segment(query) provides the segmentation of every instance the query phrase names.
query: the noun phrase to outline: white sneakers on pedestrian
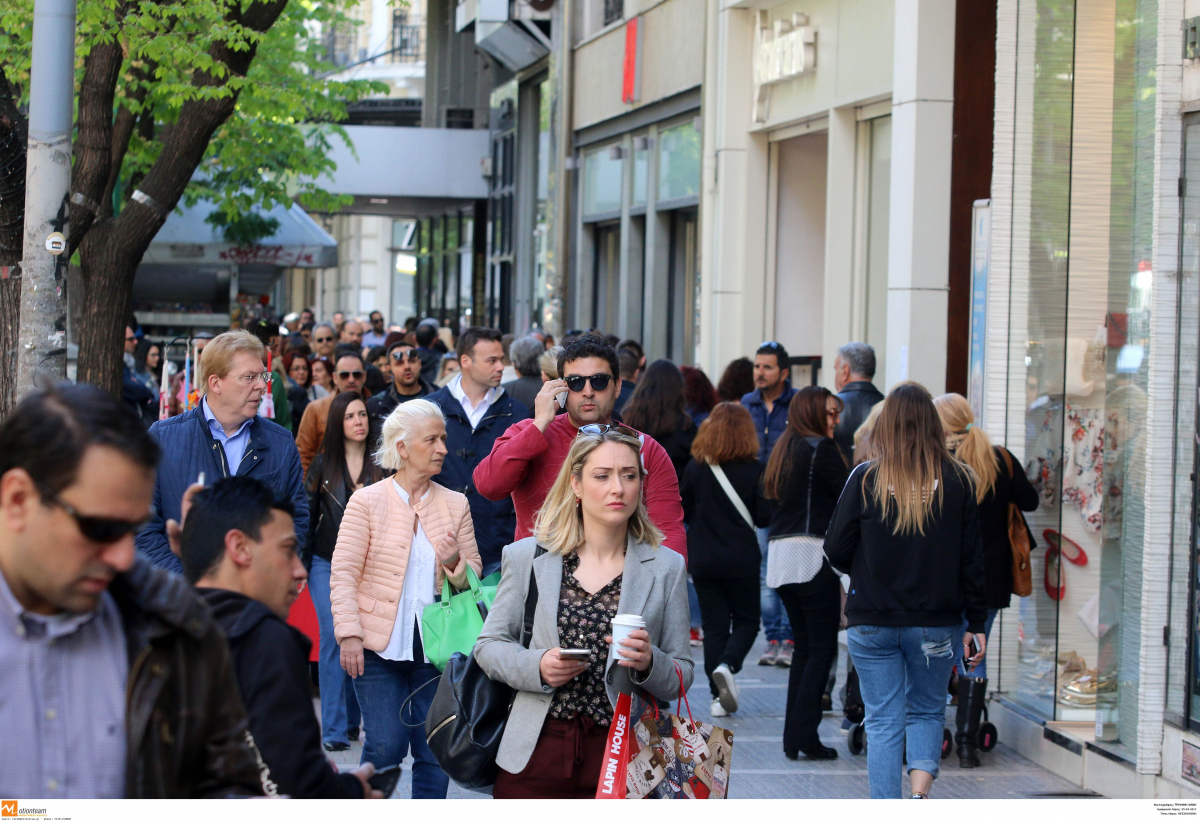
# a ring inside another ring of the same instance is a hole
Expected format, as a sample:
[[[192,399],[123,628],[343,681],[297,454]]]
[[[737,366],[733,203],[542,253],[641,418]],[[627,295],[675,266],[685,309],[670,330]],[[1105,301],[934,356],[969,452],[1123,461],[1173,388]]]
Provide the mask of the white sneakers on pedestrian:
[[[721,704],[720,699],[713,701],[710,708],[710,713],[713,718],[727,717],[729,714]]]
[[[726,714],[737,712],[738,706],[738,692],[734,675],[726,663],[722,663],[713,671],[712,680],[718,691],[718,701]]]

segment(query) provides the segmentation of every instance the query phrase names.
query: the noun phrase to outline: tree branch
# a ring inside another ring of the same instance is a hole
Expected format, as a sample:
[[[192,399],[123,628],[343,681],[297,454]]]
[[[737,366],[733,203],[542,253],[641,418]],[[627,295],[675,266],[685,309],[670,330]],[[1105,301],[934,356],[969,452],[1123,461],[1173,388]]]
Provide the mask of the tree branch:
[[[84,203],[72,203],[69,224],[69,254],[75,251],[102,209],[101,203],[111,175],[113,146],[113,109],[116,87],[124,57],[120,43],[115,37],[110,41],[95,44],[84,61],[84,71],[78,99],[77,137],[74,144],[75,162],[73,173],[72,195],[82,195]]]

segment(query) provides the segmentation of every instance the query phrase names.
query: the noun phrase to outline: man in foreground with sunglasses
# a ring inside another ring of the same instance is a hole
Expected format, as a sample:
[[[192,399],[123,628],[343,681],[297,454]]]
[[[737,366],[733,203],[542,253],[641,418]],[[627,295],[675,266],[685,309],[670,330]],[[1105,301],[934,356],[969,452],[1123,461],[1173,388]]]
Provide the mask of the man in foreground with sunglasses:
[[[137,555],[133,537],[149,513],[159,449],[136,418],[105,393],[91,386],[63,384],[29,394],[0,426],[0,693],[0,720],[7,736],[0,750],[0,793],[27,798],[188,798],[262,794],[256,759],[246,743],[247,721],[237,692],[225,639],[207,609],[183,578],[159,569]]]
[[[365,388],[366,370],[365,361],[360,351],[348,345],[339,345],[337,349],[333,379],[336,391],[327,396],[309,403],[304,412],[295,440],[301,465],[305,473],[323,443],[330,406],[338,393],[349,391],[359,394],[366,402],[372,395]]]
[[[610,427],[618,389],[618,364],[615,350],[601,336],[588,333],[569,343],[559,356],[558,371],[562,378],[547,381],[535,398],[534,418],[515,423],[497,440],[490,453],[473,472],[477,491],[489,500],[498,501],[511,494],[518,517],[514,541],[532,535],[534,519],[556,477],[576,436]],[[687,548],[677,476],[667,452],[650,437],[635,433],[643,439],[642,464],[646,472],[643,495],[650,520],[664,533],[664,545],[687,557]],[[559,396],[565,396],[566,413],[557,414]]]
[[[164,458],[156,479],[153,507],[155,512],[146,529],[137,536],[137,549],[157,565],[181,574],[183,567],[169,545],[166,530],[168,520],[180,521],[181,501],[186,491],[202,474],[209,483],[226,476],[247,475],[258,478],[296,505],[295,531],[301,547],[307,535],[309,517],[301,464],[291,432],[271,420],[258,415],[259,405],[271,386],[272,374],[266,367],[266,348],[254,335],[241,330],[222,333],[207,343],[200,360],[197,387],[203,395],[199,406],[178,416],[154,423],[149,432],[163,450]]]
[[[378,445],[383,423],[395,408],[405,402],[430,395],[437,389],[422,377],[422,363],[418,350],[406,341],[400,340],[391,344],[387,350],[388,363],[391,383],[386,391],[367,400],[368,415],[370,422],[369,451],[373,453]]]

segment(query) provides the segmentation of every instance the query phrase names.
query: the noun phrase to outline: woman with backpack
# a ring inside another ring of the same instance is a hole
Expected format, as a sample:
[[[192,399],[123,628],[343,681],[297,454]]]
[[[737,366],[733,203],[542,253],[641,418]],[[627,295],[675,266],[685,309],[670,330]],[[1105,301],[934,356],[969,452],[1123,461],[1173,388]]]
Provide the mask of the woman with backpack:
[[[783,740],[785,755],[795,761],[801,752],[809,759],[825,760],[837,758],[837,751],[822,744],[817,734],[822,715],[822,699],[837,652],[837,636],[841,613],[841,583],[825,559],[823,548],[824,535],[849,471],[832,435],[843,405],[839,397],[823,387],[809,386],[798,391],[789,404],[787,425],[772,451],[764,475],[764,495],[775,502],[769,533],[768,586],[775,587],[786,609],[793,630],[795,650],[790,671]]]
[[[834,569],[851,575],[846,607],[849,649],[859,675],[868,741],[868,775],[872,798],[901,798],[904,752],[911,781],[910,798],[926,798],[939,769],[946,705],[945,692],[954,662],[956,641],[972,646],[967,662],[972,667],[984,660],[987,611],[977,503],[972,470],[949,455],[941,423],[929,393],[920,385],[896,385],[887,398],[871,436],[872,460],[853,469],[842,493],[826,534],[825,552]],[[961,631],[964,613],[968,630]]]
[[[689,568],[697,594],[704,637],[704,665],[713,700],[710,713],[715,717],[724,717],[738,710],[738,691],[734,678],[757,637],[760,619],[759,573],[761,558],[755,528],[766,527],[770,520],[770,505],[763,496],[761,486],[762,465],[756,460],[759,446],[756,429],[748,410],[737,401],[717,404],[700,427],[691,448],[692,460],[686,465],[680,489],[688,542]]]
[[[987,612],[984,634],[989,637],[997,612],[1009,606],[1014,587],[1013,548],[1009,533],[1010,506],[1014,505],[1022,512],[1037,510],[1039,499],[1022,466],[1006,449],[992,445],[986,433],[975,424],[974,414],[967,400],[959,394],[951,393],[936,398],[934,404],[942,423],[948,452],[972,470],[976,478],[975,495],[979,513],[979,528],[983,546],[984,584]],[[972,670],[967,670],[960,662],[962,642],[955,642],[956,658],[960,672],[955,742],[961,768],[972,768],[980,765],[976,741],[987,690],[986,660],[982,661]]]

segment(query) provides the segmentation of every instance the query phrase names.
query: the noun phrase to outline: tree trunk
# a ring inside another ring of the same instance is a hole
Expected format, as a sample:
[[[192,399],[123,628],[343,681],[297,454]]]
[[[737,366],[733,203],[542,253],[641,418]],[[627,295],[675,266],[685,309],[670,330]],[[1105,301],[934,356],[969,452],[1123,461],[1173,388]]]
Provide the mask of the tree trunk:
[[[85,236],[80,249],[84,287],[84,299],[80,323],[79,345],[80,351],[77,366],[77,381],[95,385],[116,397],[121,397],[123,346],[125,322],[131,308],[133,281],[145,247],[131,247],[122,232],[116,230],[112,219],[96,221]]]
[[[0,69],[0,419],[4,418],[15,400],[16,388],[16,351],[19,332],[20,280],[4,274],[20,261],[22,254],[26,165],[25,159],[27,139],[26,123],[16,106],[13,93],[4,73]]]

